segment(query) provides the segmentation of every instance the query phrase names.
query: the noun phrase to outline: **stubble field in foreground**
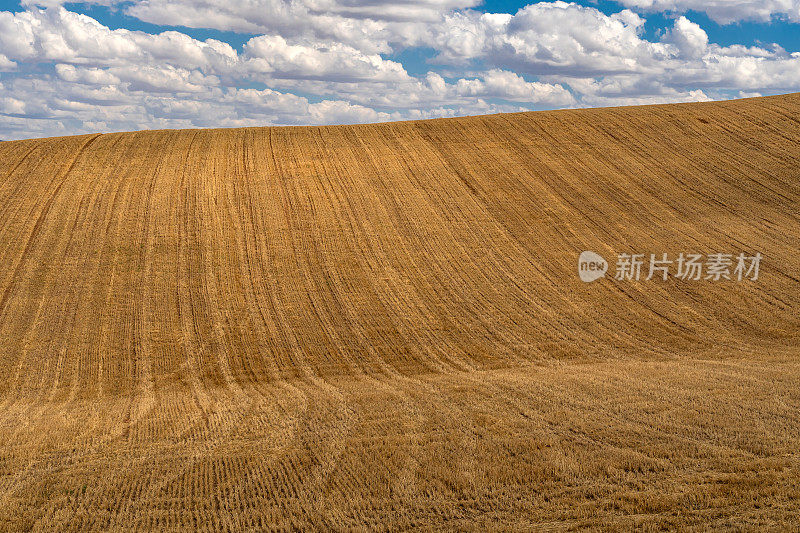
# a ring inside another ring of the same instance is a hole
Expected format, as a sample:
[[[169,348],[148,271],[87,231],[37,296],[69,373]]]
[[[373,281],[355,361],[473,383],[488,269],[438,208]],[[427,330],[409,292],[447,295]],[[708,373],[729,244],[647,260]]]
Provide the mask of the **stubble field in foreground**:
[[[756,529],[797,525],[800,490],[800,94],[717,103],[533,113],[377,125],[124,133],[0,143],[0,530],[352,528],[444,528],[707,527]],[[764,257],[758,281],[579,281],[575,261],[582,250],[593,250],[613,260],[617,253],[761,253]]]

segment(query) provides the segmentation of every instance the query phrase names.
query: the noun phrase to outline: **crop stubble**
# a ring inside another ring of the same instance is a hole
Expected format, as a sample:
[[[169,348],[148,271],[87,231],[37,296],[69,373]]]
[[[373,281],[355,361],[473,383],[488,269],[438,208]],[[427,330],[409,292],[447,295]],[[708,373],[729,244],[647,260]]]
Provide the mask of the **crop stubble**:
[[[790,527],[798,514],[800,467],[800,313],[800,95],[727,102],[515,114],[375,125],[136,132],[0,143],[0,528],[5,530],[331,528],[375,527],[518,528],[713,526],[724,528]],[[601,281],[583,285],[576,273],[576,256],[588,248],[613,261],[616,253],[762,253],[762,276],[757,282]]]

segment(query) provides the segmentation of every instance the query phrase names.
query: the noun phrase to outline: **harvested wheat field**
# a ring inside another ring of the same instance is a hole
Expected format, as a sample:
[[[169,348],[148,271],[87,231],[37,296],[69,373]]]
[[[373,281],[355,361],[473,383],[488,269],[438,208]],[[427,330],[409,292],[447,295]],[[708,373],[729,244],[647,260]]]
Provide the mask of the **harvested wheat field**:
[[[374,125],[140,132],[0,142],[0,529],[9,531],[346,529],[503,529],[652,528],[787,529],[799,526],[800,496],[800,94],[725,102],[512,114]],[[576,258],[591,249],[613,262],[617,253],[761,253],[763,258],[758,280],[579,280]]]

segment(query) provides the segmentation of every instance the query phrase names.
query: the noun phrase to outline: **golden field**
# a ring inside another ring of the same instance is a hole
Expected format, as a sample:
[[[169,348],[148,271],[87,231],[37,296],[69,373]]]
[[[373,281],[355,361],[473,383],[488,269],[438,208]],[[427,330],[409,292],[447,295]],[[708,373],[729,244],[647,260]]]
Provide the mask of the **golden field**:
[[[518,530],[710,528],[738,530],[797,529],[800,512],[800,94],[712,103],[540,112],[372,125],[158,131],[0,142],[0,531],[400,529]],[[757,281],[579,281],[576,258],[591,249],[613,262],[616,253],[762,253],[763,260]]]

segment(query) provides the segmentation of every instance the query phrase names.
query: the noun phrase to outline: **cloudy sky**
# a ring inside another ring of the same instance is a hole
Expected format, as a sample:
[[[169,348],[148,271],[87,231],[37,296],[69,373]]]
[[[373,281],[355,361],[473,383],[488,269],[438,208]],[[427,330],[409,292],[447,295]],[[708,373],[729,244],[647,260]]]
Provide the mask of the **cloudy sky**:
[[[800,91],[800,0],[634,0],[536,3],[469,0],[410,0],[401,3],[382,0],[95,0],[65,3],[60,0],[0,0],[0,139],[161,128],[355,123],[527,110],[722,99]]]

